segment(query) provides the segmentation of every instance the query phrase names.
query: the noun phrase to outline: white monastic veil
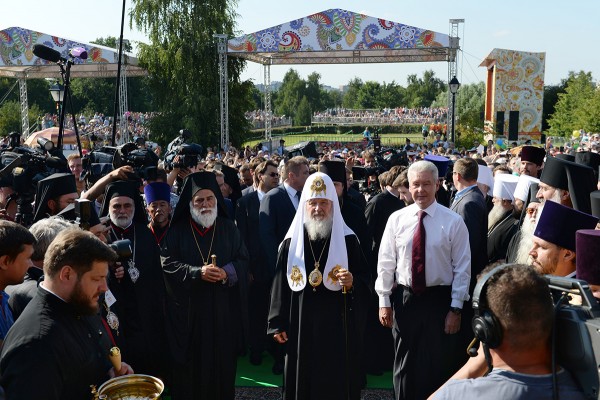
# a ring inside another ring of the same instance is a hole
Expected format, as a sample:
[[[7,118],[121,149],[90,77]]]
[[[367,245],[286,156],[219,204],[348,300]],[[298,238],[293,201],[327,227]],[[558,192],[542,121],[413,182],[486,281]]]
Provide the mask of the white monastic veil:
[[[332,280],[330,276],[331,271],[337,266],[348,270],[348,263],[345,236],[355,234],[345,223],[342,218],[341,211],[335,188],[329,176],[320,172],[316,172],[308,177],[303,189],[296,214],[284,240],[291,238],[287,264],[287,272],[288,284],[293,291],[300,291],[305,288],[308,278],[304,257],[304,229],[305,205],[307,200],[315,198],[324,198],[333,201],[333,220],[329,251],[326,264],[323,271],[323,283],[326,288],[333,291],[341,291],[341,286],[337,280]],[[309,266],[310,272],[314,268]]]

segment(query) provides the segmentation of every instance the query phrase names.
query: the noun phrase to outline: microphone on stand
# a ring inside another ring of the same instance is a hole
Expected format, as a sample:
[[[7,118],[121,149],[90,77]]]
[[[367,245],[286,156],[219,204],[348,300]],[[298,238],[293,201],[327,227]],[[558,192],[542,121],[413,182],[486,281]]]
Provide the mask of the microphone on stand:
[[[42,59],[48,61],[56,63],[64,63],[68,60],[61,56],[61,53],[47,46],[39,44],[35,44],[33,47],[33,54]]]
[[[69,52],[69,56],[73,58],[79,58],[83,60],[85,60],[88,58],[88,54],[84,47],[73,47]]]

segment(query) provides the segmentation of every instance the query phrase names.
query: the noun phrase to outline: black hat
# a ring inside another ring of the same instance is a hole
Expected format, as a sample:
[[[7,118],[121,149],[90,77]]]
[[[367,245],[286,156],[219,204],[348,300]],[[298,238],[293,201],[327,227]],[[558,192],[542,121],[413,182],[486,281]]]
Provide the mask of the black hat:
[[[599,219],[593,216],[562,205],[552,201],[545,201],[541,215],[534,231],[534,236],[572,251],[576,251],[575,240],[576,232],[581,229],[594,229]]]
[[[540,201],[537,197],[537,193],[539,190],[539,186],[538,182],[532,182],[529,188],[528,202],[531,203],[540,203]]]
[[[219,216],[227,218],[228,215],[225,203],[214,173],[206,171],[201,171],[188,175],[185,179],[179,200],[173,214],[172,223],[174,223],[190,216],[189,205],[195,193],[203,189],[211,190],[217,199],[217,207]]]
[[[74,175],[70,173],[56,173],[38,182],[36,194],[36,200],[34,216],[34,222],[47,217],[50,211],[47,204],[49,200],[54,199],[66,194],[77,193],[76,181]]]
[[[540,178],[540,181],[552,187],[564,190],[568,190],[575,209],[588,213],[592,212],[591,211],[589,194],[594,190],[596,183],[593,170],[589,167],[555,157],[548,157]]]
[[[575,155],[575,162],[589,167],[593,169],[595,174],[596,178],[598,178],[598,170],[600,166],[600,154],[589,151],[583,152],[577,152]]]
[[[131,180],[122,180],[118,181],[115,181],[106,186],[104,199],[99,216],[105,216],[109,214],[109,205],[112,198],[119,197],[130,197],[134,202],[134,208],[135,206],[133,221],[134,222],[147,224],[148,220],[145,210],[141,195],[139,191],[140,182]]]
[[[432,162],[437,168],[438,170],[438,177],[443,179],[446,175],[450,161],[448,158],[442,156],[432,155],[425,155],[424,160]]]
[[[230,200],[235,204],[237,200],[241,197],[241,186],[239,177],[238,172],[236,169],[221,163],[216,163],[212,169],[221,171],[224,175],[224,181],[229,185],[232,190],[232,192],[230,196]]]
[[[591,214],[599,218],[600,218],[600,191],[597,190],[590,193],[591,210]]]
[[[534,146],[523,146],[521,150],[521,161],[531,162],[539,166],[541,166],[543,162],[547,152],[543,148]]]
[[[340,182],[343,184],[344,192],[343,190],[344,195],[347,191],[346,170],[345,163],[342,161],[321,161],[318,165],[318,171],[323,173],[329,176],[333,182]]]
[[[576,275],[577,279],[586,280],[589,284],[600,285],[600,230],[592,229],[585,229],[576,232]]]

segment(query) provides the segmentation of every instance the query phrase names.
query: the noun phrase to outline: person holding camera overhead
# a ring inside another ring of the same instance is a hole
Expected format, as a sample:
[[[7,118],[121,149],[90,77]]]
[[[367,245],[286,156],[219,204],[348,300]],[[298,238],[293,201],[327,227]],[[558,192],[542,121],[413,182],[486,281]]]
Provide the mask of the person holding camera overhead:
[[[165,291],[161,265],[159,248],[153,235],[147,225],[147,219],[136,181],[116,181],[107,186],[100,216],[108,215],[110,219],[109,237],[111,242],[127,239],[131,241],[131,257],[118,260],[116,267],[122,266],[125,272],[121,277],[113,270],[109,276],[108,291],[106,295],[103,313],[116,341],[121,349],[124,358],[128,360],[137,372],[159,377],[164,380],[169,381],[166,371],[166,341],[164,325],[164,307]]]

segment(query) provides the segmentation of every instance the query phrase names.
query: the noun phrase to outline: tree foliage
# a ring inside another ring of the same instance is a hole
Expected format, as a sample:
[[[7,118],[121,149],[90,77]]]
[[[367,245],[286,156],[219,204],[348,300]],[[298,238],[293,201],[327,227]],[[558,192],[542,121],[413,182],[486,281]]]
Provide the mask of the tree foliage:
[[[558,93],[558,100],[556,104],[554,112],[548,121],[550,126],[549,133],[552,136],[562,136],[569,135],[575,130],[583,129],[587,131],[593,126],[593,120],[600,118],[600,114],[593,115],[595,98],[597,98],[597,90],[593,82],[591,72],[580,71],[579,73],[570,72],[566,81],[564,93]]]
[[[154,104],[158,115],[151,120],[150,128],[154,137],[164,142],[168,141],[182,128],[190,129],[198,141],[206,145],[219,144],[220,121],[219,78],[217,44],[214,34],[234,35],[235,7],[237,2],[233,0],[133,0],[131,22],[147,34],[151,44],[139,44],[139,63],[150,73],[149,87],[154,95]],[[248,86],[239,81],[244,62],[231,57],[228,61],[229,95],[230,103],[229,107],[231,139],[236,145],[248,129],[248,125],[243,117],[244,112],[252,108],[252,103],[242,104],[242,99],[252,99],[248,94]]]

